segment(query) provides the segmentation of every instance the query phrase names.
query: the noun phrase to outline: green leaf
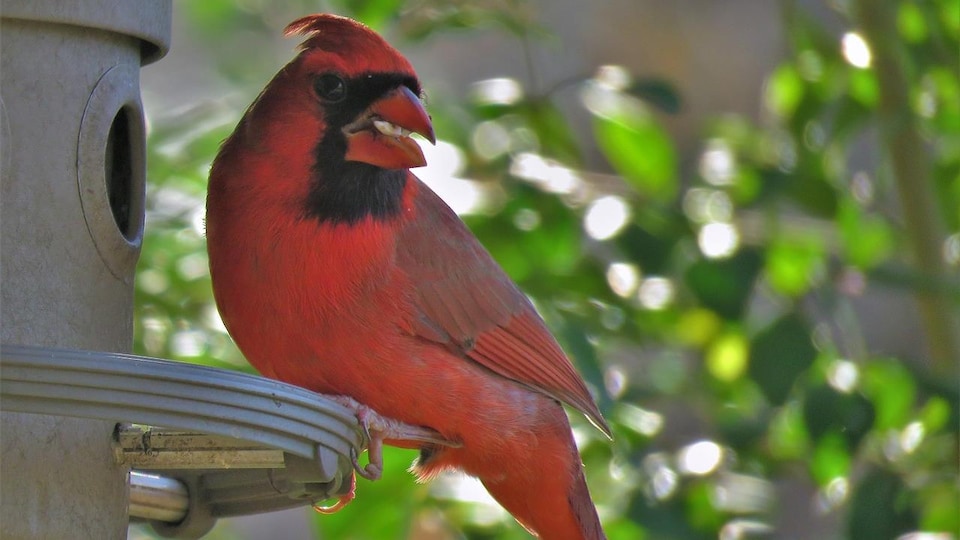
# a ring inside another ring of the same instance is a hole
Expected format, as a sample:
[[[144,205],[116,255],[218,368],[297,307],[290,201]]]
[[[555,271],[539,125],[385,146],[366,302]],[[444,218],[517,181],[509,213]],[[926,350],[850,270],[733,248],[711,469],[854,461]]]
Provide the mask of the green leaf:
[[[851,456],[844,440],[840,434],[833,432],[823,437],[816,443],[809,463],[813,477],[820,486],[825,486],[835,479],[845,477],[850,473]]]
[[[637,263],[646,274],[664,274],[669,270],[668,265],[682,231],[662,231],[662,234],[656,234],[647,227],[631,222],[613,239],[616,245],[630,261]]]
[[[943,0],[940,4],[940,22],[942,22],[946,31],[955,39],[960,38],[960,0]]]
[[[765,264],[765,276],[768,282],[775,291],[790,297],[798,297],[805,293],[816,283],[821,279],[825,270],[826,259],[822,243],[816,236],[809,236],[787,238],[781,237],[775,238],[767,250]]]
[[[865,107],[873,109],[879,101],[879,85],[874,71],[869,69],[856,69],[849,72],[848,88],[850,96]]]
[[[423,40],[443,30],[484,29],[494,28],[503,30],[509,33],[511,37],[519,37],[527,39],[543,39],[552,35],[549,30],[533,21],[523,2],[498,3],[466,2],[426,4],[418,6],[407,2],[409,9],[404,13],[402,29],[406,38],[415,41]]]
[[[949,480],[939,485],[933,486],[923,492],[920,508],[922,514],[920,520],[920,529],[928,531],[940,531],[944,532],[960,530],[960,515],[957,511],[960,506],[960,492]]]
[[[625,91],[625,93],[632,95],[657,108],[664,112],[671,114],[676,114],[680,112],[682,105],[682,100],[675,86],[671,83],[663,79],[655,78],[643,78],[632,83]]]
[[[709,373],[719,380],[726,382],[731,382],[741,377],[746,370],[748,358],[748,343],[745,337],[739,332],[728,332],[719,337],[710,345],[705,358],[706,366]]]
[[[945,399],[935,396],[930,398],[920,411],[919,418],[928,432],[933,433],[943,428],[947,423],[950,418],[951,411],[949,403]]]
[[[699,347],[703,347],[714,338],[722,328],[722,321],[713,311],[701,308],[694,308],[683,313],[674,325],[676,337],[681,343]]]
[[[511,186],[511,199],[496,218],[485,216],[467,216],[465,220],[472,230],[508,274],[532,293],[543,289],[557,291],[555,279],[576,274],[578,265],[582,258],[580,221],[578,216],[557,197],[548,196],[529,184],[517,183]],[[510,220],[520,210],[533,210],[539,217],[540,225],[531,231],[520,230]]]
[[[762,188],[760,176],[758,170],[746,165],[739,166],[734,175],[732,184],[729,193],[738,205],[746,205],[754,201],[760,193]]]
[[[794,65],[785,63],[775,69],[768,79],[764,98],[767,108],[782,118],[791,118],[793,114],[803,97],[804,91],[804,82]]]
[[[686,282],[705,307],[711,309],[726,319],[735,320],[742,317],[748,297],[753,290],[755,280],[762,264],[758,254],[749,250],[741,250],[728,259],[698,260],[687,270],[685,277]]]
[[[226,1],[213,1],[200,2],[185,2],[177,8],[183,10],[184,17],[189,23],[197,28],[202,36],[216,38],[222,36],[226,36],[239,29],[248,28],[256,18],[246,11],[238,9],[235,3]]]
[[[810,442],[804,422],[801,408],[795,401],[782,406],[772,420],[768,434],[767,445],[772,456],[780,460],[790,460],[803,459],[808,455]]]
[[[691,525],[702,531],[714,531],[719,529],[724,521],[724,514],[715,507],[715,498],[713,494],[714,488],[709,482],[697,482],[688,489],[686,499],[687,515]]]
[[[874,469],[856,486],[851,500],[848,521],[848,531],[850,540],[874,540],[884,538],[897,538],[902,534],[915,529],[917,525],[917,517],[904,502],[904,495],[908,488],[898,476],[889,471]]]
[[[597,142],[601,150],[614,169],[644,195],[662,201],[672,200],[677,190],[677,157],[672,141],[663,129],[650,114],[641,108],[624,106],[616,109],[608,116],[594,115],[594,128]]]
[[[549,101],[540,99],[528,102],[515,111],[521,114],[536,135],[540,144],[541,153],[546,156],[555,158],[569,164],[579,163],[581,159],[578,145],[569,123],[559,109]]]
[[[575,359],[575,364],[585,381],[592,385],[597,394],[597,400],[601,410],[609,410],[612,405],[612,401],[605,391],[603,370],[598,360],[595,346],[590,341],[582,326],[568,318],[561,327],[560,336],[567,352]]]
[[[960,82],[954,70],[941,66],[935,66],[923,78],[921,82],[923,89],[917,96],[924,96],[932,101],[932,109],[933,115],[930,119],[936,129],[944,134],[950,134],[955,135],[960,134]],[[914,107],[922,112],[924,108],[915,102]],[[957,151],[954,150],[953,158],[957,158]],[[954,149],[958,143],[954,139]]]
[[[654,503],[649,497],[639,496],[631,500],[626,515],[633,522],[642,524],[651,538],[695,540],[712,540],[716,538],[716,534],[711,534],[696,530],[690,522],[687,513],[684,501],[675,497],[671,500]]]
[[[782,178],[786,193],[791,198],[791,202],[799,203],[803,209],[816,216],[826,217],[836,215],[838,200],[838,193],[830,178],[833,173],[827,170],[824,152],[820,150],[813,151],[805,145],[799,145],[797,168],[788,175]]]
[[[894,360],[883,360],[867,363],[862,369],[862,386],[864,394],[868,396],[876,409],[877,416],[876,423],[877,429],[883,430],[903,428],[911,419],[916,395],[916,385],[913,375],[900,363]]]
[[[397,15],[404,3],[403,0],[351,0],[349,1],[341,0],[337,2],[338,6],[352,17],[377,30],[382,30],[386,24]]]
[[[642,527],[638,524],[626,519],[619,519],[611,524],[604,524],[604,530],[608,540],[644,540],[647,538]]]
[[[805,424],[811,437],[816,440],[835,434],[841,434],[852,453],[874,424],[876,413],[872,403],[859,394],[843,394],[826,385],[820,385],[808,391],[804,401],[803,411]]]
[[[811,342],[809,326],[797,314],[790,314],[778,320],[755,336],[751,343],[749,371],[750,375],[758,384],[767,400],[772,404],[779,405],[784,403],[798,376],[811,366],[816,356],[816,350]]]
[[[869,268],[876,265],[888,257],[893,247],[893,231],[887,222],[877,216],[868,214],[852,199],[848,198],[841,200],[837,213],[836,220],[839,230],[843,253],[848,263],[860,268]]]
[[[901,36],[909,43],[917,43],[923,41],[927,38],[928,34],[927,24],[923,13],[921,9],[916,3],[910,2],[900,2],[897,16],[897,26]]]

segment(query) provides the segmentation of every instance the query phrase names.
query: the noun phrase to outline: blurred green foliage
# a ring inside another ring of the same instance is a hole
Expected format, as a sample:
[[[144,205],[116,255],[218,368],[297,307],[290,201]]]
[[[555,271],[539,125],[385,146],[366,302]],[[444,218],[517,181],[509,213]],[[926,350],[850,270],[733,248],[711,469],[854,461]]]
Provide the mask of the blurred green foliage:
[[[658,116],[683,109],[682,88],[605,68],[577,83],[592,119],[594,140],[616,178],[584,171],[582,151],[554,95],[525,92],[508,103],[442,97],[429,103],[440,138],[454,143],[467,159],[461,175],[497,189],[499,201],[465,218],[494,256],[532,297],[594,390],[617,438],[610,444],[578,417],[573,418],[593,493],[610,538],[761,538],[796,510],[783,497],[785,486],[808,486],[803,512],[837,516],[834,537],[880,539],[915,531],[959,533],[957,363],[938,363],[921,350],[910,358],[892,358],[870,351],[851,301],[866,291],[932,292],[960,307],[960,74],[960,0],[877,2],[876,9],[893,11],[898,33],[884,50],[894,50],[909,80],[903,121],[919,130],[932,177],[912,179],[918,189],[933,189],[939,216],[953,235],[942,244],[950,276],[931,276],[911,265],[909,224],[901,220],[889,154],[876,151],[852,166],[857,144],[876,140],[881,92],[874,64],[857,53],[859,21],[849,2],[831,2],[849,25],[843,42],[792,2],[782,3],[789,53],[765,80],[763,124],[729,114],[705,125],[698,165],[681,174],[679,152]],[[249,371],[214,315],[202,233],[202,205],[209,162],[243,110],[209,106],[151,120],[148,229],[137,279],[136,352]],[[403,470],[412,459],[410,451],[388,450],[383,481],[358,485],[358,500],[338,515],[315,517],[318,538],[417,538],[430,524],[435,538],[526,538],[525,532],[503,515],[415,483]],[[526,1],[336,1],[339,10],[403,40],[443,43],[451,29],[502,33],[506,39],[536,39],[546,33]],[[279,68],[269,56],[232,36],[270,33],[313,8],[311,3],[209,2],[178,3],[195,34],[219,52],[216,68],[251,100],[266,74]],[[501,152],[479,152],[472,136],[481,128],[511,138]],[[801,529],[777,536],[807,537]]]

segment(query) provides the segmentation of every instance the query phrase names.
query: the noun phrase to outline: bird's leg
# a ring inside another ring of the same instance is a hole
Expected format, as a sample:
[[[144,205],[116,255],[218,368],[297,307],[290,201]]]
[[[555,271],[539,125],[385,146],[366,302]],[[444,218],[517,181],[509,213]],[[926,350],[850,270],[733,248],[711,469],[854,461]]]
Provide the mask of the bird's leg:
[[[326,396],[332,400],[353,411],[364,430],[368,441],[367,448],[369,456],[368,463],[365,467],[360,466],[357,455],[351,456],[356,473],[368,480],[376,480],[380,478],[383,468],[382,446],[385,440],[389,440],[393,443],[408,443],[413,447],[417,447],[427,444],[452,447],[460,447],[461,443],[443,438],[439,432],[429,428],[407,424],[395,419],[389,418],[381,415],[371,408],[347,396]]]

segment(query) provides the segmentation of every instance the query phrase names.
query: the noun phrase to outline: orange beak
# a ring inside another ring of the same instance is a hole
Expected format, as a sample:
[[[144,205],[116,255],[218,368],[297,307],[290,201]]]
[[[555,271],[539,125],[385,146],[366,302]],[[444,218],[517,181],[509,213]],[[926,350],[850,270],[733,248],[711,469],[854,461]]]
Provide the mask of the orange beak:
[[[418,97],[407,86],[401,86],[371,104],[365,112],[355,121],[343,128],[347,141],[346,160],[366,163],[386,169],[401,169],[419,167],[427,164],[419,144],[409,136],[414,133],[421,135],[432,143],[436,143],[433,127],[429,117]]]

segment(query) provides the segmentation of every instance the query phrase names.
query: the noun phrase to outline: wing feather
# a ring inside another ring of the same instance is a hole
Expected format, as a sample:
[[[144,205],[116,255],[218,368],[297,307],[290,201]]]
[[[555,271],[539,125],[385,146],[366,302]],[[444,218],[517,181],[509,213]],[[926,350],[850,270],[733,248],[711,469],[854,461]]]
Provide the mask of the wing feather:
[[[498,374],[572,406],[584,414],[608,436],[611,432],[581,378],[527,297],[521,292],[452,210],[436,194],[410,174],[410,202],[414,214],[404,222],[398,236],[398,264],[411,282],[416,313],[411,314],[410,326],[418,337],[439,343]]]

